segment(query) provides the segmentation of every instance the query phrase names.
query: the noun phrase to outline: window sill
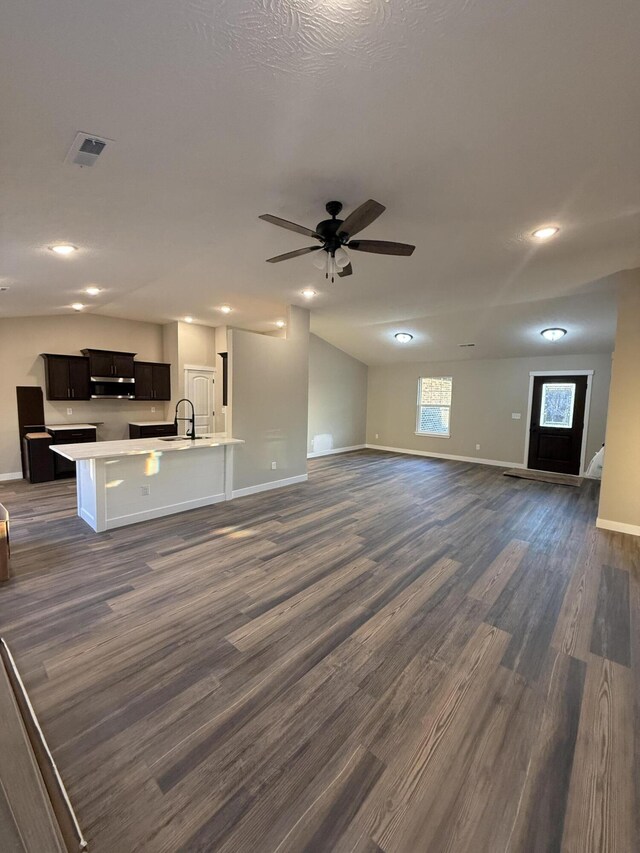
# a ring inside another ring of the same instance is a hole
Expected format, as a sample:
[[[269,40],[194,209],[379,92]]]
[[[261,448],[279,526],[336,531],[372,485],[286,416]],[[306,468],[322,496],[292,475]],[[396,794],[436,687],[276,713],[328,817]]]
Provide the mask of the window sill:
[[[433,438],[446,439],[450,439],[450,434],[445,435],[441,434],[430,433],[422,432],[417,432],[416,430],[415,435],[417,436]]]

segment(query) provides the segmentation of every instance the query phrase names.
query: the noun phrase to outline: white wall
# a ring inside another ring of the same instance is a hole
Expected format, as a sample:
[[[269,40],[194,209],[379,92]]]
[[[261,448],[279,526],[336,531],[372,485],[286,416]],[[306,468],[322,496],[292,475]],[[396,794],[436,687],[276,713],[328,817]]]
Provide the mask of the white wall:
[[[369,367],[368,378],[367,444],[498,461],[510,464],[523,462],[528,425],[526,421],[530,371],[586,369],[594,369],[586,458],[587,462],[604,441],[612,356],[608,354],[579,355],[444,362],[398,364],[389,366]],[[420,376],[453,376],[453,388],[450,438],[416,436],[417,383]],[[521,412],[521,420],[511,419],[512,412]]]
[[[230,394],[234,437],[246,440],[246,444],[234,451],[234,490],[248,489],[289,478],[306,478],[306,450],[308,413],[309,311],[291,306],[289,313],[286,339],[234,329],[228,331]],[[272,470],[272,462],[276,463],[276,469]]]
[[[367,366],[312,333],[309,346],[309,416],[307,449],[310,454],[329,450],[363,445],[366,440],[367,384]]]

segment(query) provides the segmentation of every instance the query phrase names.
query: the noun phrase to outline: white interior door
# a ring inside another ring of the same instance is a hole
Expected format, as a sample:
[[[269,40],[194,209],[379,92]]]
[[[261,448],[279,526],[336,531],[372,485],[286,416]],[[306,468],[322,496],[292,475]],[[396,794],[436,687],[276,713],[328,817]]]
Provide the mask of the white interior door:
[[[214,368],[201,368],[187,367],[185,371],[185,396],[193,402],[195,410],[196,434],[200,435],[213,432],[214,396],[214,382],[215,372]]]

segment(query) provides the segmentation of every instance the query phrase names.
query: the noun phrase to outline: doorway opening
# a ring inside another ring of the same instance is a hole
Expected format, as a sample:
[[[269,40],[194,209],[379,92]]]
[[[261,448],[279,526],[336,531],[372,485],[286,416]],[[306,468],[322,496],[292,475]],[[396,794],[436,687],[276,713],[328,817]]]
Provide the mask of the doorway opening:
[[[578,475],[584,472],[592,371],[543,371],[530,373],[529,406],[527,419],[528,427],[524,464],[527,468],[552,472]]]

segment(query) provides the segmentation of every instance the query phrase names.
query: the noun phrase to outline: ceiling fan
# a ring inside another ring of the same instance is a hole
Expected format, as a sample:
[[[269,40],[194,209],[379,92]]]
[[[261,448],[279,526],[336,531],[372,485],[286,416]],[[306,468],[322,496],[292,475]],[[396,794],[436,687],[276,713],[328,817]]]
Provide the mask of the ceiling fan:
[[[372,253],[402,256],[411,256],[416,246],[402,243],[373,240],[352,240],[353,237],[377,219],[386,208],[375,200],[369,199],[354,210],[343,220],[337,218],[342,209],[342,202],[331,201],[326,204],[326,211],[332,218],[321,221],[313,230],[270,214],[263,214],[259,218],[273,224],[318,240],[321,245],[310,246],[267,259],[267,263],[276,263],[321,250],[325,252],[327,256],[319,256],[320,264],[316,264],[319,268],[325,270],[325,277],[333,282],[335,273],[340,277],[351,275],[353,271],[349,257],[345,249]]]

